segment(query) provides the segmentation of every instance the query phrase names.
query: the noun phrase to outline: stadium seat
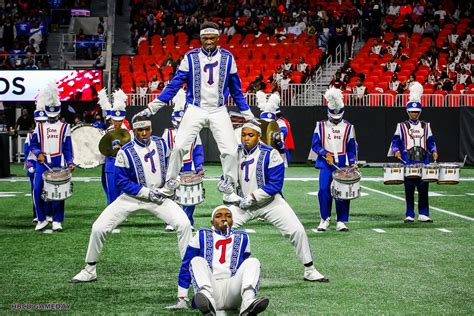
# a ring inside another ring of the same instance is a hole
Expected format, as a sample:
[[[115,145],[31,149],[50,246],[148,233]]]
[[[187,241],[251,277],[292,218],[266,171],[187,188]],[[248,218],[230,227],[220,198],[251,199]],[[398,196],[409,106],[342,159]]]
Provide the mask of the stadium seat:
[[[436,90],[435,92],[434,90],[433,101],[433,106],[436,107],[444,107],[445,98],[447,93],[445,91],[441,90]]]

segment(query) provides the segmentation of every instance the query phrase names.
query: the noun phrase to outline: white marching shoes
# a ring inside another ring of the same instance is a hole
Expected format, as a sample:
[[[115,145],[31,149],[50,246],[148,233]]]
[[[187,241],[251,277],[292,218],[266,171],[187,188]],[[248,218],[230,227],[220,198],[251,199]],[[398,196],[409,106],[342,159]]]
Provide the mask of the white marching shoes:
[[[430,223],[434,221],[429,217],[425,215],[420,214],[418,217],[418,222],[426,222]]]
[[[92,282],[97,280],[96,267],[96,265],[91,265],[87,264],[85,268],[82,270],[70,280],[70,284],[71,283]]]
[[[404,221],[406,223],[413,223],[415,220],[413,217],[407,216]]]
[[[324,283],[329,282],[329,279],[328,279],[321,274],[314,266],[309,266],[311,267],[305,267],[304,272],[304,279],[305,281],[320,282]]]
[[[171,310],[177,310],[184,309],[188,309],[187,301],[183,299],[178,299],[177,303],[175,305],[167,306],[166,309]]]
[[[349,228],[346,226],[344,222],[340,222],[340,221],[336,223],[336,231],[344,232],[349,231]]]
[[[328,230],[330,224],[330,220],[329,218],[325,220],[321,219],[319,226],[317,227],[317,231],[324,231]]]
[[[194,302],[197,308],[203,315],[210,316],[214,316],[216,315],[216,311],[212,303],[209,299],[204,293],[200,292],[199,292],[195,294],[194,298]]]
[[[38,221],[35,228],[35,231],[40,231],[44,230],[48,225],[50,223],[46,220],[40,222]]]
[[[165,228],[165,231],[168,232],[174,232],[175,230],[173,226],[169,224],[167,224]]]
[[[242,305],[240,312],[240,316],[245,316],[256,315],[264,311],[267,307],[269,303],[269,299],[265,297],[261,297],[250,300],[248,301],[250,302],[243,302]]]
[[[58,232],[62,231],[63,229],[61,222],[59,222],[53,221],[52,224],[52,230]]]

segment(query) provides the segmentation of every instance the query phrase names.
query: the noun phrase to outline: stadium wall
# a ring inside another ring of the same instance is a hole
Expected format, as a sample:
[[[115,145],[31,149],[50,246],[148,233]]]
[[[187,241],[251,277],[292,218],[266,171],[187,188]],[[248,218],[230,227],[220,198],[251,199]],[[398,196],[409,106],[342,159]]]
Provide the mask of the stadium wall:
[[[456,162],[463,161],[465,155],[469,155],[466,163],[474,165],[474,108],[466,107],[459,108],[423,108],[421,119],[430,122],[437,144],[440,156],[439,162]],[[394,158],[386,158],[387,152],[397,123],[408,118],[404,108],[366,107],[347,107],[344,118],[355,125],[356,135],[359,146],[359,160],[376,163],[394,161]],[[295,149],[292,154],[291,162],[306,162],[308,157],[316,121],[327,118],[327,111],[325,107],[312,107],[281,107],[282,112],[291,124],[295,143]],[[219,153],[212,135],[207,128],[200,133],[204,148],[206,161],[219,162]],[[154,134],[159,135],[163,132],[164,128],[171,127],[171,108],[163,108],[158,114],[152,117]],[[143,109],[143,107],[130,107],[127,112],[127,119],[131,120],[134,114]],[[252,108],[254,113],[259,113],[258,108]]]

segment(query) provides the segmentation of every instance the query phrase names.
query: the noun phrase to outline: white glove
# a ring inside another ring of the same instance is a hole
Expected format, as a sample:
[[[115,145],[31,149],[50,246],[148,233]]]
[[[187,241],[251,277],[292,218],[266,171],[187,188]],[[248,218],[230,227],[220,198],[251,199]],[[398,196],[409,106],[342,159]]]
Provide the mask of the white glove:
[[[164,201],[166,198],[166,197],[160,194],[156,191],[150,191],[149,195],[149,199],[150,201],[159,205],[161,205]]]
[[[231,177],[230,179],[229,177],[224,180],[220,180],[218,183],[218,190],[223,193],[228,194],[230,194],[234,192],[233,183],[232,185]]]
[[[248,122],[258,126],[261,126],[261,123],[254,117],[250,119],[249,118]]]
[[[182,298],[180,297],[175,305],[171,305],[166,307],[166,309],[171,310],[177,310],[184,309],[188,309],[187,302],[187,298]]]
[[[249,208],[255,204],[257,202],[250,196],[246,196],[241,200],[239,204],[239,208],[243,209],[244,210]]]
[[[151,114],[154,114],[164,106],[167,104],[161,101],[157,98],[154,99],[154,100],[149,103],[148,102],[147,108],[150,110]]]

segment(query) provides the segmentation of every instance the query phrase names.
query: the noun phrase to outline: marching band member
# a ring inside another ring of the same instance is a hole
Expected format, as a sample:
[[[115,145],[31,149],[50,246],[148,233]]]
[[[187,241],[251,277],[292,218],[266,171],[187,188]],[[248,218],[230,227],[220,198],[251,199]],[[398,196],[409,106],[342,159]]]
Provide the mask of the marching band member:
[[[331,88],[326,91],[325,96],[328,106],[328,119],[326,120],[317,122],[312,141],[312,149],[317,155],[315,167],[319,169],[319,186],[318,197],[320,208],[320,214],[321,220],[317,230],[320,231],[325,231],[329,228],[330,222],[332,203],[332,198],[330,190],[331,183],[333,179],[332,172],[337,169],[335,166],[341,167],[350,166],[356,168],[357,155],[358,149],[355,134],[354,126],[342,118],[344,110],[343,96],[341,90],[335,88]],[[349,200],[335,200],[337,220],[336,231],[348,231],[346,224],[349,219],[349,211],[350,205]]]
[[[159,194],[157,189],[163,186],[168,162],[169,151],[163,139],[152,135],[151,121],[145,117],[138,116],[132,121],[135,138],[120,149],[115,162],[115,179],[121,192],[120,196],[108,206],[104,210],[93,224],[85,260],[87,264],[84,269],[71,279],[70,283],[89,282],[97,280],[96,266],[105,241],[107,236],[131,214],[140,210],[145,210],[166,222],[174,226],[177,231],[179,250],[182,258],[192,236],[191,225],[183,210],[172,200]]]
[[[172,120],[173,128],[165,129],[163,137],[167,145],[170,150],[174,149],[175,139],[180,124],[185,111],[186,99],[186,93],[184,89],[180,89],[172,101],[174,103],[174,107],[172,115]],[[188,153],[183,158],[183,165],[180,172],[193,172],[193,171],[202,176],[204,175],[204,171],[203,167],[204,161],[204,153],[202,143],[199,134],[198,134],[195,141],[192,143]],[[188,217],[192,226],[194,226],[194,220],[193,216],[195,208],[193,204],[192,206],[183,206],[184,211]],[[167,225],[165,229],[167,231],[173,231],[174,229],[172,225]]]
[[[231,121],[225,105],[230,94],[241,112],[247,120],[253,120],[254,116],[241,91],[241,85],[234,56],[227,50],[217,47],[219,39],[219,26],[215,23],[206,21],[202,24],[200,30],[200,38],[202,47],[189,51],[181,62],[174,77],[159,96],[153,101],[148,104],[148,108],[142,111],[140,115],[149,115],[154,114],[174,97],[184,83],[187,83],[187,108],[179,128],[175,145],[170,158],[170,166],[168,170],[166,184],[160,191],[167,196],[172,196],[179,185],[177,178],[179,171],[182,166],[183,158],[203,127],[208,126],[213,134],[219,149],[224,176],[228,182],[235,184],[237,180],[236,167],[237,154],[236,150],[237,146]]]
[[[178,280],[178,303],[167,308],[172,309],[184,309],[188,307],[186,303],[190,284],[192,283],[195,291],[194,302],[197,308],[205,315],[216,315],[216,310],[236,309],[240,307],[240,315],[256,315],[265,310],[270,300],[264,297],[256,298],[256,294],[259,288],[260,270],[260,263],[258,259],[249,257],[251,256],[249,236],[246,232],[232,229],[233,221],[233,216],[230,208],[222,204],[214,209],[211,216],[212,229],[205,229],[201,228],[189,244],[182,262]]]
[[[36,157],[31,151],[30,145],[32,136],[32,131],[27,134],[24,146],[24,158],[25,156],[24,164],[24,168],[26,169],[30,182],[30,187],[32,199],[33,219],[33,223],[38,223],[38,217],[37,219],[35,204],[33,199],[34,183],[35,170],[37,161]],[[36,124],[47,121],[48,119],[44,108],[44,104],[38,105],[38,103],[36,109],[34,113],[34,120]],[[51,211],[50,203],[45,201],[41,200],[40,203],[45,203],[46,215],[48,222],[52,222]]]
[[[124,123],[126,112],[126,102],[128,98],[126,94],[120,89],[119,89],[113,93],[113,106],[111,106],[107,96],[105,88],[99,92],[99,103],[105,107],[107,115],[110,117],[112,124],[107,128],[107,132],[120,129],[131,130]],[[105,184],[107,200],[107,204],[109,205],[120,195],[120,191],[115,180],[115,162],[116,158],[112,156],[107,156],[105,161],[104,172]],[[121,146],[119,140],[114,140],[112,145],[115,149],[119,149]]]
[[[234,205],[230,206],[233,215],[234,227],[240,227],[252,219],[261,218],[274,225],[282,234],[288,238],[295,249],[298,258],[304,266],[304,281],[328,282],[328,279],[318,272],[314,266],[309,241],[303,226],[294,212],[282,195],[285,168],[283,160],[277,150],[260,142],[261,128],[252,122],[248,122],[243,125],[241,135],[241,144],[238,150],[238,179],[240,199],[238,206]],[[227,194],[233,194],[231,185],[222,180],[219,184]]]
[[[45,211],[44,204],[41,200],[43,185],[42,175],[47,169],[47,167],[67,167],[70,171],[74,170],[70,125],[59,121],[59,114],[61,109],[58,89],[54,83],[48,83],[47,87],[40,91],[37,101],[40,107],[44,105],[48,121],[38,123],[32,136],[31,141],[31,152],[36,156],[37,160],[35,171],[33,196],[38,220],[35,230],[40,231],[46,228],[48,224]],[[62,223],[64,219],[64,200],[60,201],[52,201],[51,205],[53,212],[53,218],[52,227],[53,231],[62,231]]]
[[[420,83],[415,81],[409,86],[410,96],[406,108],[408,114],[409,120],[399,123],[394,134],[388,156],[394,156],[403,162],[408,165],[417,164],[429,164],[430,160],[428,153],[432,155],[435,162],[438,158],[438,154],[434,137],[432,133],[430,123],[419,120],[421,112],[421,97],[423,93],[423,87]],[[415,187],[418,191],[418,222],[433,222],[429,215],[429,204],[428,197],[429,183],[420,179],[412,179],[405,177],[404,181],[406,205],[405,223],[409,223],[414,222],[415,215],[414,208],[414,197]]]

